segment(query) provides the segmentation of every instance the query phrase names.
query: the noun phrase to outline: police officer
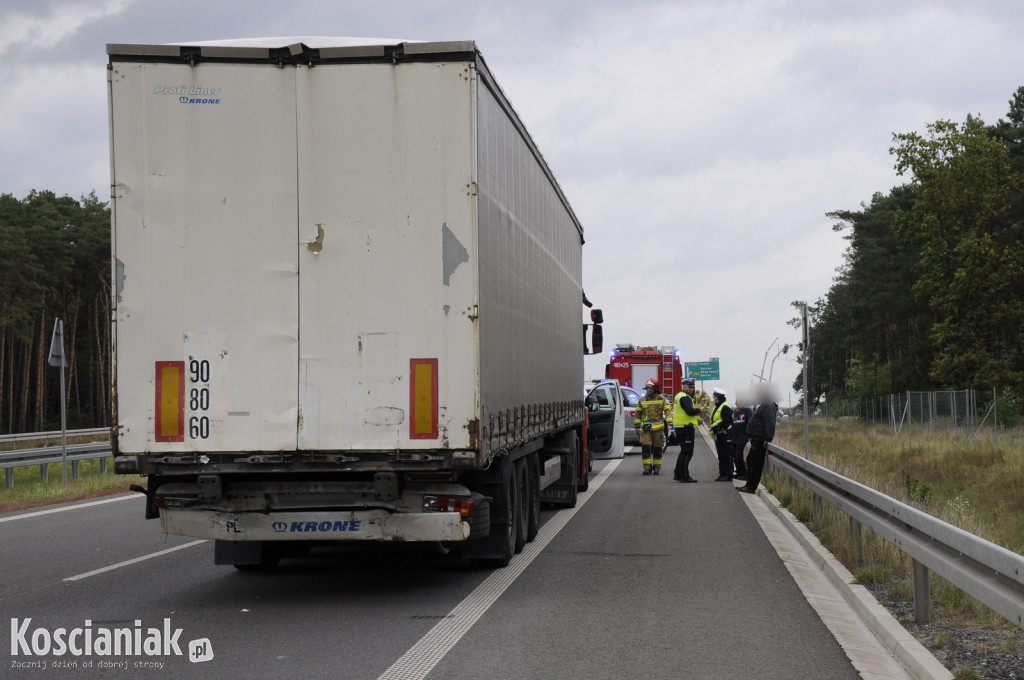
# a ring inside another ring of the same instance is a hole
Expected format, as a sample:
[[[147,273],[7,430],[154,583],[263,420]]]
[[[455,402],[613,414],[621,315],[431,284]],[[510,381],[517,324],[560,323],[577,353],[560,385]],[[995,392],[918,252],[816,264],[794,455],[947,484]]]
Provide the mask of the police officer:
[[[657,380],[652,378],[645,383],[646,394],[637,404],[634,427],[639,437],[642,453],[643,475],[660,474],[663,452],[666,441],[667,429],[667,417],[671,410],[671,405],[667,398],[661,394]]]
[[[744,455],[745,449],[748,442],[747,425],[753,413],[752,408],[738,404],[733,410],[733,417],[731,433],[733,444],[733,460],[735,468],[734,478],[745,481],[747,477],[747,469]]]
[[[719,468],[719,475],[714,481],[731,481],[733,477],[733,449],[730,431],[732,424],[732,409],[726,400],[726,393],[717,387],[712,394],[714,405],[711,415],[711,423],[709,431],[714,438]]]
[[[687,378],[682,381],[681,390],[674,398],[673,423],[680,448],[680,452],[674,470],[674,481],[690,483],[698,481],[690,475],[689,467],[694,451],[695,433],[702,416],[702,410],[697,407],[694,402],[695,388],[695,379]]]

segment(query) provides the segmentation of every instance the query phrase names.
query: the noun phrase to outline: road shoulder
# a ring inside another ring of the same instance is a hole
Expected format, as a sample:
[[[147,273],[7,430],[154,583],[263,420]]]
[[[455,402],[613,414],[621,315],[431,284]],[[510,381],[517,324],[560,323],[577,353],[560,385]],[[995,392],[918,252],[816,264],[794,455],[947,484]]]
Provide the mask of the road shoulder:
[[[863,678],[878,679],[911,678],[917,680],[950,679],[954,676],[876,601],[867,589],[855,583],[852,575],[820,542],[817,538],[769,493],[761,486],[757,495],[739,494],[748,507],[809,602],[835,637]]]

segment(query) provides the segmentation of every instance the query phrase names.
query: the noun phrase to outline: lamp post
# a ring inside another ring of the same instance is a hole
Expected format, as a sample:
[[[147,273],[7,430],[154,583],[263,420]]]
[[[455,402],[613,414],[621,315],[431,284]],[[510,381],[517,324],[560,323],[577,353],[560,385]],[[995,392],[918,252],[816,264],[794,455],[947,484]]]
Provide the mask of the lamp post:
[[[806,303],[803,303],[801,312],[802,326],[803,372],[803,403],[805,457],[809,457],[809,415],[808,376],[808,364],[809,342],[810,337],[807,307]]]

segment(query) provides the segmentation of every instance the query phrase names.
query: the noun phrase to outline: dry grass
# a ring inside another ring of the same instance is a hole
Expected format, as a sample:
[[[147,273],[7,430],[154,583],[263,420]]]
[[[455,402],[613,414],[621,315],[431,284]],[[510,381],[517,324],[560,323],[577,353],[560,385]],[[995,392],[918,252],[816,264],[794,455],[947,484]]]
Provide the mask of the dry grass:
[[[1024,441],[1018,432],[1000,436],[997,443],[989,433],[982,433],[972,445],[969,435],[913,436],[893,435],[889,429],[844,421],[819,421],[810,424],[810,459],[835,471],[1018,553],[1024,552]],[[802,422],[781,423],[775,443],[797,453],[803,452]]]
[[[968,435],[921,436],[893,435],[892,431],[851,421],[814,421],[809,428],[810,459],[838,473],[916,507],[951,524],[1021,554],[1024,549],[1024,437],[1001,435],[998,442],[983,434],[971,445]],[[864,526],[859,537],[852,534],[849,516],[823,502],[815,509],[813,495],[774,469],[765,483],[792,513],[804,522],[848,569],[886,605],[885,598],[913,601],[912,559]],[[933,573],[931,585],[934,620],[993,627],[1006,625],[1003,618]],[[805,446],[802,422],[781,423],[774,443],[802,455]]]

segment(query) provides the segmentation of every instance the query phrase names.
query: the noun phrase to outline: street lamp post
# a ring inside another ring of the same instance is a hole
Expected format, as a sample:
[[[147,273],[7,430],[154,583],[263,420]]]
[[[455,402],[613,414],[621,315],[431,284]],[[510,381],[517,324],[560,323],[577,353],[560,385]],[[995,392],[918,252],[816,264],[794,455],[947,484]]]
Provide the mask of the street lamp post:
[[[801,312],[802,322],[803,376],[803,403],[805,457],[809,457],[809,410],[808,381],[808,363],[809,341],[810,337],[808,323],[807,304],[803,303]]]

